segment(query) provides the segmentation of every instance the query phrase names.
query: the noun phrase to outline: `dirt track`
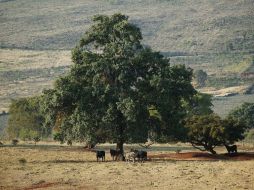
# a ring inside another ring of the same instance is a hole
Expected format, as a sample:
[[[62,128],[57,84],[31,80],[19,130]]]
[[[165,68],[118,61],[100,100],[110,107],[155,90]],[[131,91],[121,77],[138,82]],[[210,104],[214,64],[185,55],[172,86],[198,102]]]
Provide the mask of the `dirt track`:
[[[11,190],[54,189],[54,190],[63,189],[161,189],[231,189],[254,189],[254,160],[244,160],[247,159],[253,159],[253,153],[244,153],[239,156],[229,157],[223,154],[216,156],[210,154],[197,152],[185,152],[178,154],[170,152],[157,152],[147,153],[150,160],[144,163],[135,163],[113,162],[107,152],[106,155],[106,162],[97,163],[95,160],[95,153],[76,147],[61,147],[41,148],[32,146],[30,147],[0,147],[0,174],[1,178],[0,183],[0,189]],[[26,163],[22,163],[22,159],[26,159]]]

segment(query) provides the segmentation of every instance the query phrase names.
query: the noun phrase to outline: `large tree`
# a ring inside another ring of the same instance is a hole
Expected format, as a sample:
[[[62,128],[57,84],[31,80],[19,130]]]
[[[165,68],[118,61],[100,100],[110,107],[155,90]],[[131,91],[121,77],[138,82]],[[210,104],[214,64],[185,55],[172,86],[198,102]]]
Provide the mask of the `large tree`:
[[[47,114],[46,119],[46,124],[55,126],[58,131],[58,136],[62,141],[69,140],[88,141],[97,143],[107,141],[117,143],[117,147],[122,151],[124,142],[145,142],[151,132],[157,133],[158,140],[160,136],[176,138],[181,132],[181,121],[186,112],[182,105],[182,101],[188,101],[196,92],[191,84],[192,74],[192,69],[187,69],[183,66],[170,66],[169,59],[163,57],[159,52],[155,52],[141,44],[142,36],[139,28],[129,22],[127,16],[120,14],[115,14],[111,16],[99,15],[93,18],[94,23],[85,34],[78,45],[72,52],[72,59],[74,63],[69,73],[65,76],[57,80],[53,89],[44,92],[44,112]],[[151,109],[156,110],[160,115],[159,119],[149,113]],[[156,127],[152,125],[156,123]]]

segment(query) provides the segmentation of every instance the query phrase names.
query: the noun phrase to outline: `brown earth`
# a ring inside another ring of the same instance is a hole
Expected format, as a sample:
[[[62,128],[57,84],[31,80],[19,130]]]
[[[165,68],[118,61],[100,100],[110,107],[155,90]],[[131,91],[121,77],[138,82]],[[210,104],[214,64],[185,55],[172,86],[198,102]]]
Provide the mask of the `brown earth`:
[[[214,160],[237,160],[241,161],[248,160],[254,160],[254,152],[243,152],[235,154],[218,154],[214,155],[209,153],[199,152],[188,152],[184,153],[177,153],[159,154],[150,154],[148,157],[151,161],[155,160],[195,160],[199,161],[205,160],[209,161],[209,160],[213,161]]]
[[[247,151],[239,146],[240,154],[231,156],[222,153],[226,151],[222,147],[215,150],[220,154],[214,155],[203,152],[184,152],[176,153],[168,151],[152,151],[148,152],[149,161],[142,163],[138,162],[134,163],[118,162],[112,161],[107,148],[106,155],[106,162],[96,162],[95,152],[76,146],[71,147],[61,146],[47,146],[21,145],[16,147],[10,146],[0,147],[0,190],[30,190],[34,189],[39,190],[63,190],[68,189],[87,190],[136,189],[160,189],[165,190],[170,189],[174,190],[197,189],[201,190],[206,189],[229,190],[254,189],[254,154],[253,148]]]

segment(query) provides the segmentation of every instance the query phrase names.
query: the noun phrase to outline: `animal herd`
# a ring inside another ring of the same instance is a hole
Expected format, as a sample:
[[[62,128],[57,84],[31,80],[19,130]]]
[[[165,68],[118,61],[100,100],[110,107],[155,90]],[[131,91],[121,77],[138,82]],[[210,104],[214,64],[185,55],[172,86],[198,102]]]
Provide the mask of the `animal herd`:
[[[112,158],[113,161],[121,160],[122,161],[133,162],[138,161],[142,162],[147,160],[147,152],[142,150],[139,150],[131,149],[130,152],[128,152],[124,154],[122,154],[120,150],[110,149],[110,154]],[[97,162],[101,160],[101,161],[105,161],[105,151],[101,150],[97,150],[96,153]],[[237,146],[235,145],[230,146],[225,144],[225,146],[229,154],[233,153],[237,153]]]
[[[122,153],[120,150],[110,149],[110,154],[112,158],[113,161],[119,160],[124,161],[130,162],[131,161],[133,162],[138,161],[142,162],[147,160],[147,152],[142,150],[139,150],[131,149],[130,152],[123,154]],[[101,150],[97,150],[96,152],[96,156],[97,162],[101,160],[101,161],[105,161],[105,151]]]

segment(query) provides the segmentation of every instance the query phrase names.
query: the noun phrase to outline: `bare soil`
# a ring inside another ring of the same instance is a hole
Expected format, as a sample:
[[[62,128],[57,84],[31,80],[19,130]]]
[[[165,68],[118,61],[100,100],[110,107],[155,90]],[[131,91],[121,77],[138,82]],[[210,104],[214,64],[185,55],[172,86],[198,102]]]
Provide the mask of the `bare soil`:
[[[186,153],[177,153],[159,154],[153,154],[149,155],[149,159],[153,161],[154,160],[193,160],[200,161],[205,160],[209,161],[218,160],[237,160],[241,161],[248,160],[254,160],[254,152],[243,152],[235,154],[230,154],[226,153],[222,154],[215,154],[215,155],[207,153],[199,152],[188,152]]]
[[[65,189],[86,189],[90,190],[99,189],[188,189],[228,189],[232,190],[237,189],[254,189],[254,154],[253,148],[247,151],[243,149],[239,148],[239,154],[230,156],[226,154],[224,148],[220,148],[216,151],[220,154],[214,155],[203,152],[188,151],[177,153],[170,151],[157,151],[149,150],[148,155],[149,161],[143,162],[129,163],[112,160],[106,147],[106,162],[96,162],[95,153],[79,146],[67,147],[68,146],[20,145],[15,147],[9,146],[0,147],[0,190],[17,190],[48,189],[52,190]]]

